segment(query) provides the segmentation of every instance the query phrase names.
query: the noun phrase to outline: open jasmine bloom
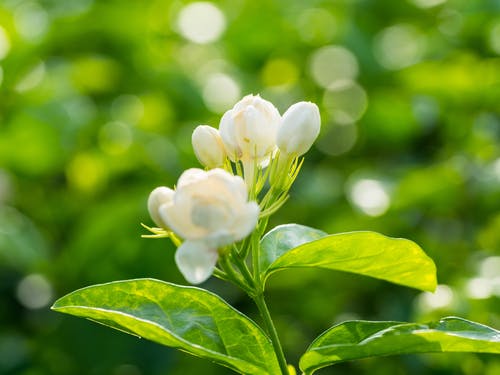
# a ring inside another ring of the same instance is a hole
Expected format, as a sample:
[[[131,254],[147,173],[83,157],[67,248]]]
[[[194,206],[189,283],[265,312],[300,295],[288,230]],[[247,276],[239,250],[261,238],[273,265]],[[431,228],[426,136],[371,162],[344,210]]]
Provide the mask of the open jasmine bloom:
[[[158,206],[159,221],[186,241],[177,249],[176,260],[178,267],[188,281],[195,284],[205,281],[212,273],[218,258],[218,249],[242,239],[251,233],[256,226],[259,214],[259,205],[255,202],[248,202],[248,191],[242,177],[234,176],[222,169],[214,169],[209,171],[193,168],[185,171],[180,178],[171,200]]]

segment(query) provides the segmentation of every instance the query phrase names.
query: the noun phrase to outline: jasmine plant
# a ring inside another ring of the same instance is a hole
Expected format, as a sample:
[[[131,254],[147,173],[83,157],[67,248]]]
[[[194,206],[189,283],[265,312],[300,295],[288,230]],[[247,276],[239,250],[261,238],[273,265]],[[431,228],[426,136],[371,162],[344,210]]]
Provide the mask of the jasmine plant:
[[[302,166],[302,157],[310,148],[320,132],[320,115],[316,104],[305,102],[293,104],[282,116],[273,104],[257,96],[248,95],[223,115],[218,130],[207,125],[199,125],[192,134],[193,151],[205,169],[191,168],[182,173],[174,189],[164,186],[155,188],[148,198],[148,210],[156,227],[143,226],[152,233],[143,237],[152,238],[169,238],[177,247],[175,262],[188,283],[201,284],[213,275],[242,289],[255,303],[262,318],[262,327],[232,307],[215,294],[199,287],[183,286],[152,279],[117,281],[83,288],[60,298],[53,306],[54,310],[90,319],[122,331],[211,360],[242,374],[296,374],[295,366],[288,363],[265,299],[266,281],[270,275],[283,269],[312,267],[343,271],[376,278],[425,291],[434,291],[437,285],[435,264],[416,243],[405,239],[392,238],[370,231],[329,234],[317,229],[295,224],[284,224],[268,230],[268,220],[288,199],[290,189]],[[500,353],[500,332],[492,328],[457,317],[445,317],[438,321],[423,324],[387,321],[349,321],[338,324],[319,335],[305,351],[298,365],[303,374],[313,374],[316,370],[342,361],[394,354],[432,352],[477,352]]]

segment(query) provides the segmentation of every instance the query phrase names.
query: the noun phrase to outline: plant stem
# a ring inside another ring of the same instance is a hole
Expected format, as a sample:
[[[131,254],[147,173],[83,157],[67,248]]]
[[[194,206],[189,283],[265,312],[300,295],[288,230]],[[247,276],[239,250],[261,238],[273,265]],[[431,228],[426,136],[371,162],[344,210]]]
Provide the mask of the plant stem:
[[[254,280],[252,275],[249,270],[247,265],[244,260],[241,259],[237,253],[232,256],[232,258],[235,262],[237,267],[247,283],[249,287],[254,288],[255,286]]]
[[[247,284],[238,273],[234,270],[233,266],[230,261],[229,255],[225,255],[220,257],[219,262],[220,266],[225,273],[225,279],[232,282],[239,287],[244,290],[247,294],[252,295],[253,291],[252,285],[247,285]]]
[[[251,234],[250,243],[252,255],[252,268],[254,279],[255,281],[260,280],[260,275],[259,268],[260,270],[259,249],[259,243],[260,233],[258,230],[258,226],[257,229]]]
[[[269,311],[265,301],[263,293],[259,293],[252,297],[257,306],[263,319],[277,357],[281,371],[283,375],[289,375],[287,363],[284,354],[276,329],[273,322]]]

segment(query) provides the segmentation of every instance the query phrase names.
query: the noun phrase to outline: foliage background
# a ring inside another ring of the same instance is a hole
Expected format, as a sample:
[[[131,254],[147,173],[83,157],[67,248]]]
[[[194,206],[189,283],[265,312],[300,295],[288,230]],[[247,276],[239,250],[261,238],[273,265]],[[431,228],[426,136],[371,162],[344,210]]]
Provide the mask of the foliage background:
[[[308,100],[319,103],[324,126],[318,143],[310,152],[287,205],[274,217],[272,225],[293,221],[333,232],[367,229],[414,240],[436,261],[440,286],[436,295],[424,294],[380,281],[327,271],[288,271],[270,280],[269,300],[290,361],[295,362],[313,338],[334,323],[347,319],[424,321],[454,314],[500,328],[500,4],[498,0],[312,1],[288,0],[259,1],[239,0],[214,1],[197,16],[187,1],[3,0],[0,11],[0,374],[49,374],[222,374],[231,372],[176,351],[121,334],[89,322],[53,313],[48,308],[55,298],[80,287],[118,279],[152,277],[184,284],[173,260],[174,248],[165,240],[143,240],[140,222],[151,224],[146,211],[146,197],[156,185],[172,186],[183,169],[198,165],[190,147],[190,133],[200,122],[217,126],[220,115],[246,93],[258,93],[275,103],[282,112],[295,101]],[[500,374],[500,358],[487,355],[459,354],[388,357],[343,364],[318,372],[324,374]],[[204,285],[258,320],[258,314],[245,295],[213,278]]]

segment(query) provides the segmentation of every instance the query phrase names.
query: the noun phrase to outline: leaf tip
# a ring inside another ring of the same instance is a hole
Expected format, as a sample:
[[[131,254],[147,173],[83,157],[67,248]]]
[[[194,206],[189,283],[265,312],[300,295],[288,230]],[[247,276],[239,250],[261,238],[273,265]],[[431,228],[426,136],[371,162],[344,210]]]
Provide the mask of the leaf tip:
[[[53,302],[52,306],[50,306],[50,310],[55,311],[59,311],[64,308],[64,303],[61,302],[64,302],[65,296],[63,296]]]
[[[58,306],[58,300],[54,302],[50,308],[50,310],[54,311],[58,311],[60,308],[60,306]]]

